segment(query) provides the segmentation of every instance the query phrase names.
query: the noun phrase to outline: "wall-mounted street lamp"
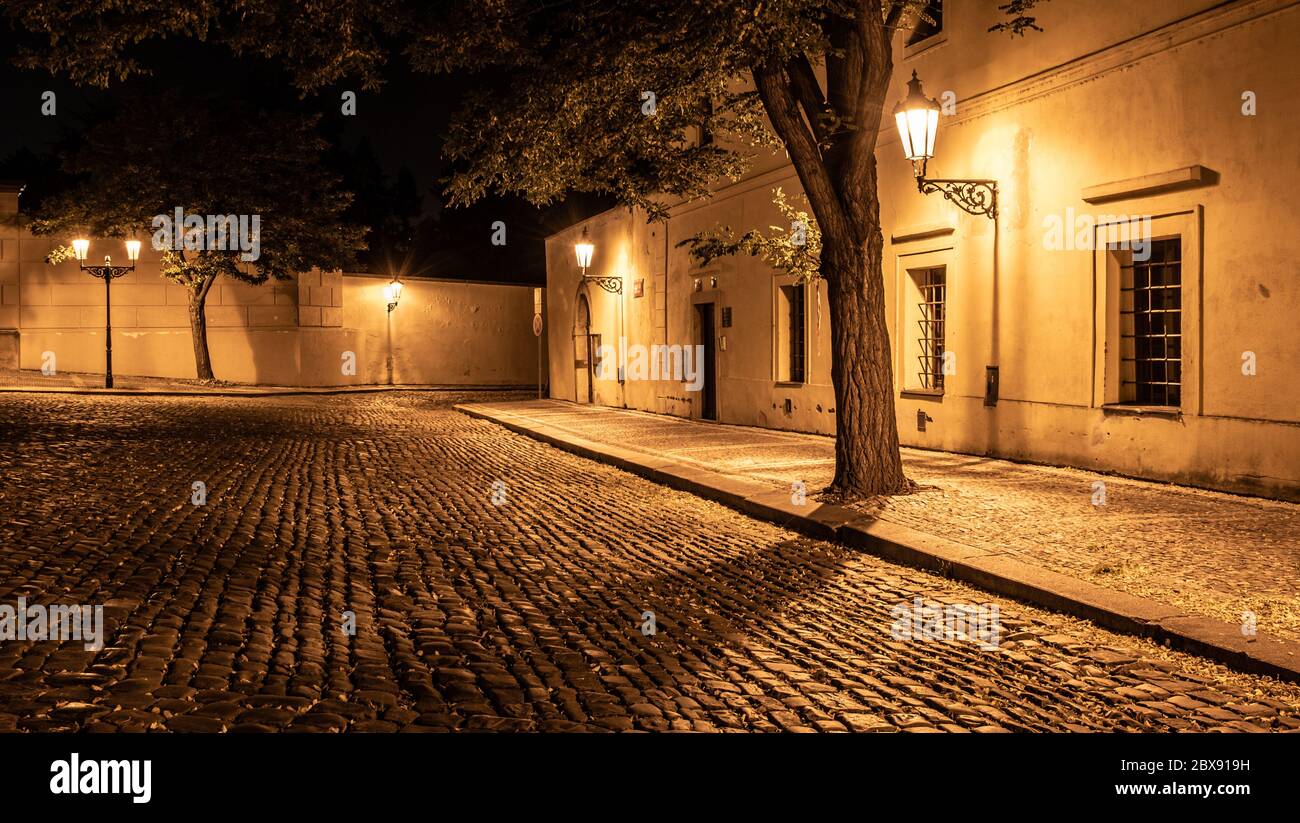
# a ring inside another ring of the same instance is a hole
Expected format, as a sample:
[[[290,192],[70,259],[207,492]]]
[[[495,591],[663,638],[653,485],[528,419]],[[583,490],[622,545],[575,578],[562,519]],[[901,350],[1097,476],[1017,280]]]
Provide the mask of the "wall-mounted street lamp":
[[[925,176],[927,162],[933,155],[941,107],[936,100],[924,96],[921,83],[915,71],[908,83],[909,91],[907,97],[895,106],[894,114],[905,156],[912,162],[919,193],[926,194],[938,191],[968,213],[975,215],[983,214],[994,220],[997,216],[997,181],[984,179],[930,179]]]
[[[574,247],[578,265],[582,272],[582,279],[587,282],[594,282],[607,292],[621,295],[623,291],[622,278],[611,276],[592,276],[587,274],[587,270],[590,266],[595,247],[588,238],[588,229],[584,226],[580,240]]]
[[[400,276],[395,274],[390,282],[385,285],[383,294],[387,305],[387,344],[386,361],[387,383],[392,386],[394,382],[393,347],[393,323],[392,314],[399,302],[403,287]]]
[[[387,310],[390,314],[397,306],[402,292],[403,284],[396,275],[394,279],[384,287],[384,296],[387,303]]]
[[[141,247],[140,241],[132,239],[125,242],[129,266],[115,266],[111,264],[111,258],[106,255],[102,266],[87,266],[85,262],[88,256],[89,240],[79,238],[72,241],[73,251],[81,270],[105,281],[106,318],[105,323],[105,388],[113,388],[111,329],[111,281],[135,270]]]

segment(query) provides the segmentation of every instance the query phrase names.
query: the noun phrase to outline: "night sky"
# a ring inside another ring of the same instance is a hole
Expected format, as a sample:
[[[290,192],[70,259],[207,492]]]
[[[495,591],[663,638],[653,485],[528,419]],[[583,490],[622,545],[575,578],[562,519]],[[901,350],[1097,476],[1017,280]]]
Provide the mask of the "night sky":
[[[223,47],[187,41],[147,45],[136,52],[154,74],[101,90],[78,86],[42,71],[19,70],[12,65],[14,45],[7,37],[0,45],[0,109],[6,113],[0,135],[0,177],[29,183],[19,206],[29,211],[45,191],[57,184],[48,173],[57,151],[98,116],[111,112],[123,91],[136,86],[145,90],[179,88],[202,104],[242,98],[264,107],[322,114],[319,132],[335,145],[346,168],[365,167],[372,158],[384,179],[343,171],[348,187],[358,193],[358,209],[387,208],[366,199],[367,182],[395,186],[400,175],[409,174],[414,207],[408,249],[372,236],[371,250],[355,268],[422,276],[544,284],[545,278],[543,237],[614,204],[609,199],[582,195],[540,210],[516,198],[492,198],[465,209],[443,209],[440,179],[451,171],[441,152],[441,139],[471,77],[413,74],[398,60],[386,67],[384,88],[376,92],[363,92],[358,84],[341,83],[302,99],[278,66],[252,57],[236,58]],[[491,224],[498,219],[507,223],[507,245],[491,245]],[[357,92],[356,116],[343,116],[341,109],[344,90]],[[57,115],[42,115],[42,94],[48,90],[57,94]],[[232,161],[238,158],[238,137],[232,137]]]

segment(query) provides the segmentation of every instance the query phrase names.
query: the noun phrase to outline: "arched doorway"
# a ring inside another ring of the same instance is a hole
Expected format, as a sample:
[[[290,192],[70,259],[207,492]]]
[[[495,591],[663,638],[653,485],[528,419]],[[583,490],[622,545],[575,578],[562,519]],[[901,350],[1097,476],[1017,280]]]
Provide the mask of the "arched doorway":
[[[575,379],[575,393],[574,398],[577,403],[593,403],[592,358],[592,351],[590,329],[590,306],[586,293],[579,292],[575,308],[575,319],[573,331]]]

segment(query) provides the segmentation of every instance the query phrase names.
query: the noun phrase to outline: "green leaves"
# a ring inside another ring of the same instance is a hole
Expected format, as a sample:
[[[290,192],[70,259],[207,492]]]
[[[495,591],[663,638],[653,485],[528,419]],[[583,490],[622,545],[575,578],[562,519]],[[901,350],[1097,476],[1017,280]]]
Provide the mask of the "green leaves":
[[[819,277],[822,239],[819,226],[810,213],[791,205],[782,189],[778,187],[773,190],[772,203],[789,222],[788,226],[769,225],[767,233],[752,230],[737,238],[729,227],[724,226],[703,231],[678,243],[678,247],[690,246],[690,255],[703,266],[720,257],[743,254],[758,257],[774,269],[797,276],[800,282],[809,282]],[[808,198],[800,197],[806,203]]]

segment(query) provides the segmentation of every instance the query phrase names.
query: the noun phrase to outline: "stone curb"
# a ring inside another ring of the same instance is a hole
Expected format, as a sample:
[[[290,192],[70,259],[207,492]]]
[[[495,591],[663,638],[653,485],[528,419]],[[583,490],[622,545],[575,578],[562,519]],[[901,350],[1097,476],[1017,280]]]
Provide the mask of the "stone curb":
[[[402,385],[323,387],[273,387],[251,388],[224,387],[183,389],[139,389],[65,386],[44,387],[32,386],[0,386],[0,393],[27,393],[76,395],[137,396],[141,397],[162,396],[268,397],[287,396],[356,394],[401,391],[445,392],[450,391],[511,391],[536,390],[536,386],[494,385],[455,385],[414,384]]]
[[[719,473],[631,449],[587,440],[564,430],[535,422],[526,416],[474,404],[456,404],[455,410],[588,459],[609,464],[659,483],[718,502],[743,513],[818,538],[838,542],[897,563],[931,571],[994,593],[1089,621],[1118,632],[1144,637],[1224,664],[1242,672],[1272,676],[1282,680],[1300,683],[1300,642],[1277,639],[1261,633],[1246,639],[1237,625],[1185,613],[1170,605],[1106,588],[1030,564],[1008,555],[965,546],[904,526],[870,518],[845,507],[823,504],[794,505],[788,493],[742,477]]]

